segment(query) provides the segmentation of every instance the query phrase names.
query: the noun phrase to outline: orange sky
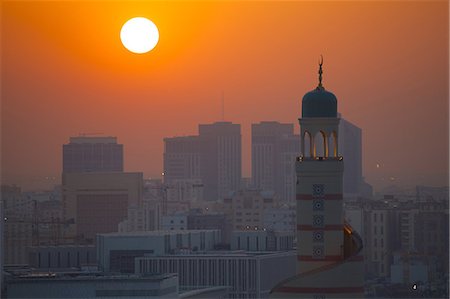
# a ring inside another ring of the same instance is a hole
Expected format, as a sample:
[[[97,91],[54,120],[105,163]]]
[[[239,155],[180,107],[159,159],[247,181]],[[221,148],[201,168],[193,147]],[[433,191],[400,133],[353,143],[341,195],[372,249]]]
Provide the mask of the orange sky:
[[[250,125],[265,120],[295,123],[297,132],[302,95],[317,85],[317,62],[320,54],[324,54],[324,86],[335,93],[342,116],[363,129],[364,173],[368,182],[379,188],[391,183],[388,178],[395,177],[394,183],[404,186],[419,184],[441,185],[448,184],[448,16],[449,10],[447,1],[402,2],[340,2],[172,1],[140,2],[122,1],[75,2],[3,1],[2,6],[2,174],[4,183],[16,183],[29,189],[44,186],[46,176],[55,176],[53,183],[57,183],[61,172],[62,144],[82,132],[100,132],[118,137],[119,142],[125,144],[125,167],[127,171],[143,171],[147,177],[160,176],[162,165],[163,137],[196,134],[198,123],[210,123],[221,119],[221,92],[225,93],[225,119],[242,125],[243,143],[243,174],[250,177]],[[127,19],[137,16],[149,17],[160,29],[160,42],[152,52],[142,55],[132,54],[121,45],[119,37],[120,28]]]

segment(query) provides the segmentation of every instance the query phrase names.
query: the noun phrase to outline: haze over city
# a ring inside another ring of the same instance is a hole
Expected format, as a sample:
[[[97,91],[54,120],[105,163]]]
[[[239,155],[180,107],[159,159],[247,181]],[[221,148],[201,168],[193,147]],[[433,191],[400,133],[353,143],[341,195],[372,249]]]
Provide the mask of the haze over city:
[[[245,2],[174,2],[170,1],[140,2],[28,2],[6,1],[2,4],[2,182],[10,184],[17,184],[26,189],[48,188],[61,180],[61,145],[68,142],[68,138],[83,133],[101,133],[118,137],[119,142],[125,145],[125,171],[144,171],[145,177],[161,177],[162,165],[163,137],[196,135],[198,124],[222,120],[222,93],[224,100],[224,119],[242,125],[243,176],[251,177],[250,124],[266,120],[293,123],[297,133],[302,95],[317,85],[317,62],[321,53],[324,58],[323,85],[337,95],[341,115],[363,129],[363,174],[376,190],[394,184],[404,188],[422,184],[438,186],[448,184],[448,5],[447,1],[425,2]],[[144,15],[152,19],[159,28],[161,40],[153,51],[140,55],[129,53],[120,42],[118,31],[130,15]]]

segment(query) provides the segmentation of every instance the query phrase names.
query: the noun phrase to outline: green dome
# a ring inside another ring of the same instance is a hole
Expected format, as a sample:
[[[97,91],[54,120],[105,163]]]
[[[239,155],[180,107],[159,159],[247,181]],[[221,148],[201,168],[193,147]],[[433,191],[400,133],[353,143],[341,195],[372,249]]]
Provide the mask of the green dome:
[[[322,117],[337,118],[337,100],[336,96],[332,93],[326,90],[322,87],[318,87],[315,89],[305,94],[302,101],[302,116],[307,118],[312,117]]]

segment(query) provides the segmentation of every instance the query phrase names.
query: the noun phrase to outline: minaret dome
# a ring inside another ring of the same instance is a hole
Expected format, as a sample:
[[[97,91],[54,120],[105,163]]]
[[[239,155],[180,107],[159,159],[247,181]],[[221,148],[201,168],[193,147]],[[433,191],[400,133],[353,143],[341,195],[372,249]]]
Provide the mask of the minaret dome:
[[[323,58],[319,63],[319,83],[317,87],[313,90],[305,94],[302,101],[302,117],[305,118],[315,117],[319,118],[326,117],[326,118],[330,117],[337,118],[337,100],[336,96],[332,92],[326,91],[322,84],[322,70]]]

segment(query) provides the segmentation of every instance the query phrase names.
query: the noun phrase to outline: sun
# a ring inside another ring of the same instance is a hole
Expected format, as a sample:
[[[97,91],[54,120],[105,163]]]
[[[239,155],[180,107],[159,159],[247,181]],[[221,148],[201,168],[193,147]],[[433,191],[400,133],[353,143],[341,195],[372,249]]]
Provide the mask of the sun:
[[[159,32],[157,26],[153,22],[146,18],[142,17],[136,17],[129,20],[123,25],[120,33],[120,37],[121,41],[125,48],[134,53],[141,54],[151,51],[157,44],[159,40]]]

